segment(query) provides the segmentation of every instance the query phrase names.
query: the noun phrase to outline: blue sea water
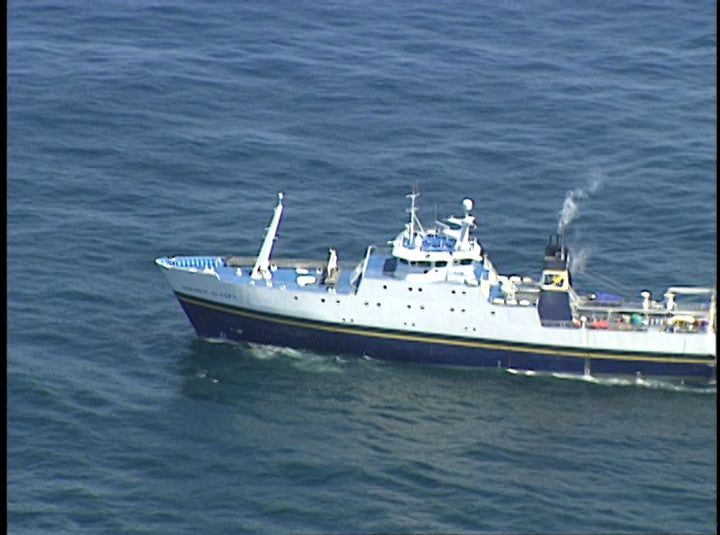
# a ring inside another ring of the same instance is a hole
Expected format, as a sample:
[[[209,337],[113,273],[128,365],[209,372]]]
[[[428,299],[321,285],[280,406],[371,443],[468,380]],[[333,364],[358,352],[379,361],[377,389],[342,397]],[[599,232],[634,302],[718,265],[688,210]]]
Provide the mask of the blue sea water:
[[[417,183],[425,218],[457,209],[464,195],[476,200],[480,238],[501,271],[537,275],[547,236],[556,229],[566,199],[577,286],[590,290],[662,291],[671,284],[716,284],[716,3],[679,1],[541,2],[327,2],[11,1],[8,6],[8,360],[7,364],[8,528],[11,533],[103,532],[132,533],[708,533],[717,532],[717,448],[716,391],[659,383],[594,382],[386,363],[270,347],[216,344],[197,339],[152,259],[169,254],[255,254],[279,190],[286,192],[286,207],[276,255],[323,258],[332,245],[343,260],[360,259],[366,246],[392,238],[405,222],[406,193]]]

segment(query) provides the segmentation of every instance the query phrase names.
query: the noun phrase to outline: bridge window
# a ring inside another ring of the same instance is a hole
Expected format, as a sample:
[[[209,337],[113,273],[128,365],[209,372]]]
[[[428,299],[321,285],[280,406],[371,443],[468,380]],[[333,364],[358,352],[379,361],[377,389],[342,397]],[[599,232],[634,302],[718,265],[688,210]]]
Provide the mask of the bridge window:
[[[436,261],[435,263],[435,267],[446,267],[447,265],[447,261]]]

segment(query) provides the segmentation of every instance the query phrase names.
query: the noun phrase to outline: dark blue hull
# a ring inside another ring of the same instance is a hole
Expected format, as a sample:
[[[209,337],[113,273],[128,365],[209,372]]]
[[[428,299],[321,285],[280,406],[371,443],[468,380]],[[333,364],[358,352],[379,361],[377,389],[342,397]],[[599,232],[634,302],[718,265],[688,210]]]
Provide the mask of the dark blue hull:
[[[451,366],[509,368],[532,371],[582,374],[589,369],[593,375],[623,375],[662,376],[715,379],[714,356],[708,355],[703,357],[676,355],[616,355],[606,351],[588,352],[575,356],[556,354],[563,353],[562,348],[516,344],[486,340],[440,336],[326,323],[257,312],[218,304],[192,297],[176,294],[198,335],[203,338],[222,338],[235,341],[277,345],[323,352],[371,357],[381,359]]]

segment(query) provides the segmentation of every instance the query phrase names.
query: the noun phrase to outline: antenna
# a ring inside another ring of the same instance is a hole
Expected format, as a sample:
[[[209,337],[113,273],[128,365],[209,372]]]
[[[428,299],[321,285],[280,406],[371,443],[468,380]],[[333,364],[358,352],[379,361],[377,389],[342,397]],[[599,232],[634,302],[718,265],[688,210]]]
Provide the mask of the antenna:
[[[411,199],[411,206],[409,210],[405,210],[410,213],[410,219],[408,227],[409,234],[408,238],[408,242],[411,243],[414,237],[415,231],[415,215],[416,209],[415,204],[415,200],[418,195],[416,191],[416,184],[413,184],[412,192],[405,197]]]
[[[425,231],[422,225],[416,215],[417,209],[415,199],[421,195],[417,189],[417,183],[415,183],[412,192],[405,197],[411,199],[411,207],[405,211],[410,212],[409,233],[410,248],[414,247],[412,244],[415,237],[416,225],[420,233],[424,235]]]

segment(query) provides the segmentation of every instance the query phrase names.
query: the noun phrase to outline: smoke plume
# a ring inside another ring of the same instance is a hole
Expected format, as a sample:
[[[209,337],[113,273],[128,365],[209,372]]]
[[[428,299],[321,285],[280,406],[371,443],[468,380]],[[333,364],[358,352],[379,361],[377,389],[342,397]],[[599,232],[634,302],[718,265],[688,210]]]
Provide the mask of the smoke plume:
[[[588,184],[583,187],[568,191],[564,200],[561,212],[559,213],[558,228],[557,233],[562,234],[579,215],[579,201],[589,198],[593,194],[599,189],[602,181],[600,178],[593,178]]]

